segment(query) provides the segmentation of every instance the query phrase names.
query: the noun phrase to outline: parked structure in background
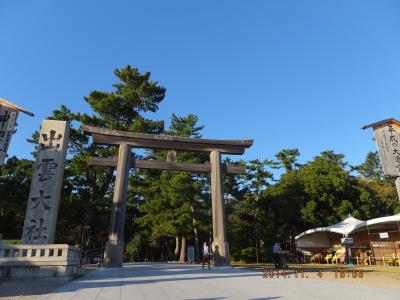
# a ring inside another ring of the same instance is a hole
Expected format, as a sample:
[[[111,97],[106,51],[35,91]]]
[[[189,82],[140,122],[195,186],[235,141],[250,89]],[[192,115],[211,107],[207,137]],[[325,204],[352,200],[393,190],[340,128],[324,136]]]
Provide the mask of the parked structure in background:
[[[311,229],[304,232],[295,237],[297,248],[308,252],[315,258],[313,262],[328,262],[324,259],[328,256],[328,250],[333,247],[337,253],[331,257],[331,262],[336,263],[345,262],[345,253],[349,262],[356,264],[360,264],[366,260],[368,264],[387,264],[393,259],[400,259],[400,214],[392,216],[377,218],[366,221],[359,220],[351,216],[340,222],[330,226]],[[319,258],[315,256],[321,254]]]

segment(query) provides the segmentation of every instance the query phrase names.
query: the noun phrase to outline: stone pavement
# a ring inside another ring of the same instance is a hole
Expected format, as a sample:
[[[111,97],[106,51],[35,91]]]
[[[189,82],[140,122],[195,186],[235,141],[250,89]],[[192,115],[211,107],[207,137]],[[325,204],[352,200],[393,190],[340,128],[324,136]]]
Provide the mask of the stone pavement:
[[[294,273],[287,273],[288,278],[262,278],[261,272],[251,270],[226,267],[209,270],[203,270],[197,265],[175,264],[140,263],[126,265],[122,268],[95,271],[67,284],[48,295],[44,299],[58,300],[71,299],[75,300],[82,299],[86,300],[97,299],[185,299],[189,300],[250,299],[256,300],[267,299],[294,299],[298,300],[323,299],[354,299],[361,300],[372,299],[376,300],[389,299],[399,299],[400,289],[391,289],[375,288],[344,283],[337,281],[328,281],[315,278],[295,278]]]
[[[40,299],[41,296],[50,293],[56,289],[61,287],[65,285],[68,280],[65,280],[57,278],[33,278],[23,279],[17,278],[19,279],[0,279],[0,300],[35,300]]]

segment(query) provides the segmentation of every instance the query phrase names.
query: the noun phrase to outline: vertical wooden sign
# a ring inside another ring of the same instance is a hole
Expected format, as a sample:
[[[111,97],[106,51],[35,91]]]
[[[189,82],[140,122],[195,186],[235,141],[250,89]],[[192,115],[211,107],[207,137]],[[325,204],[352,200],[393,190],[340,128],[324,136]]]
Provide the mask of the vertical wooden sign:
[[[393,122],[388,122],[374,127],[374,132],[375,138],[378,148],[381,159],[383,170],[385,175],[392,176],[400,177],[400,127],[397,123]]]
[[[7,156],[7,152],[12,136],[15,131],[15,127],[18,114],[18,110],[14,108],[0,104],[0,166],[2,166]]]
[[[63,181],[64,168],[68,142],[69,134],[69,127],[66,121],[44,120],[42,124],[41,129],[38,146],[38,150],[28,203],[25,218],[21,242],[25,244],[49,244],[54,243],[60,197]]]

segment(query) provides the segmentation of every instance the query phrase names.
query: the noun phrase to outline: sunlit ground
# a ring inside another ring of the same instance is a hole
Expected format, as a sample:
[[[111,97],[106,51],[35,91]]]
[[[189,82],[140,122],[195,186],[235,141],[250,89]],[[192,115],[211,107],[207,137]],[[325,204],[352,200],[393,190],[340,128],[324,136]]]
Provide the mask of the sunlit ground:
[[[300,270],[304,270],[304,276],[308,276],[311,279],[318,279],[338,281],[371,286],[387,288],[396,288],[400,289],[400,266],[389,266],[377,265],[367,266],[347,265],[317,264],[290,264],[287,270],[287,274],[290,273],[295,274],[296,270],[299,277],[301,276]],[[240,268],[244,268],[273,270],[274,268],[273,264],[256,264],[234,263],[232,265]],[[362,270],[362,278],[357,277],[353,278],[353,270]],[[341,270],[346,271],[342,274],[343,278],[342,278],[337,270]],[[274,275],[276,279],[276,273]]]

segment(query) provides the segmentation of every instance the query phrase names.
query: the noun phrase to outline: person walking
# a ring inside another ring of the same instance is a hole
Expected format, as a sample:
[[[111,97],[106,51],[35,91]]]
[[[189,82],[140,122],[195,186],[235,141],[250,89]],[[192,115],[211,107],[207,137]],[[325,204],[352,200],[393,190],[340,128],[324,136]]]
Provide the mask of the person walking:
[[[208,263],[208,269],[210,269],[210,250],[208,245],[207,242],[204,242],[202,252],[202,267],[204,270],[204,266],[207,260]]]
[[[277,241],[273,246],[273,256],[275,268],[278,269],[280,266],[280,262],[281,248],[279,243]]]

